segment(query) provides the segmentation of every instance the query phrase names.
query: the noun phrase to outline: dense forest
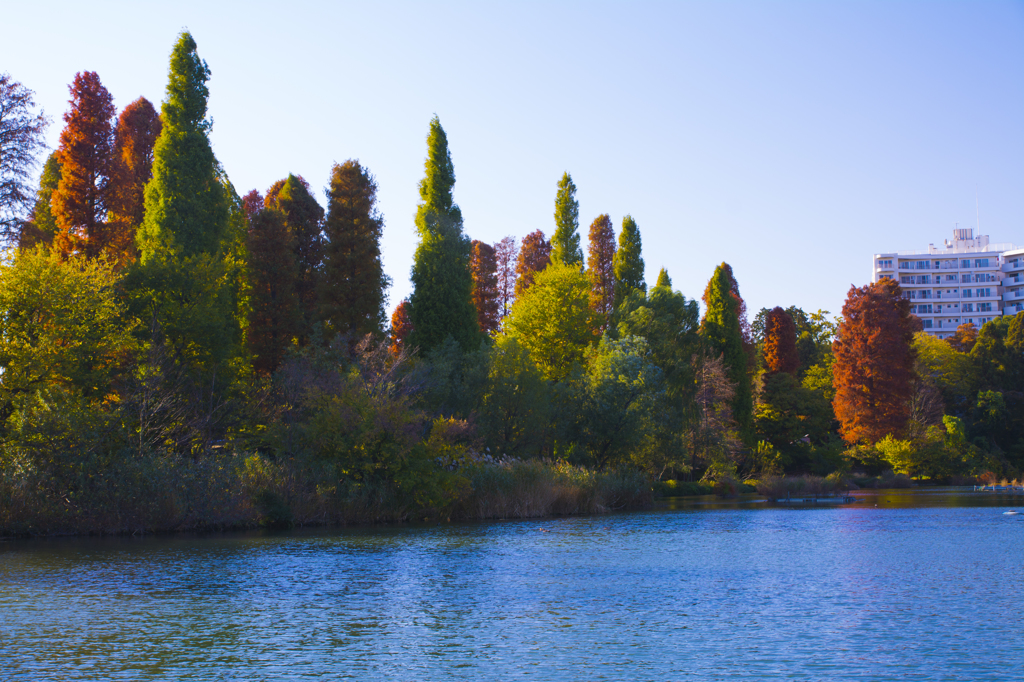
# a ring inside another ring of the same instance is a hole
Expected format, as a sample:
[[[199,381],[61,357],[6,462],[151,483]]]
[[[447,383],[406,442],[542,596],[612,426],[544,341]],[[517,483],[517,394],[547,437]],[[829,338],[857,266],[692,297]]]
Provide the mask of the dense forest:
[[[997,319],[978,329],[964,324],[949,341],[927,336],[893,280],[850,289],[840,317],[782,306],[748,315],[736,275],[726,262],[716,267],[699,302],[674,289],[667,271],[647,285],[640,226],[627,214],[617,232],[608,214],[595,217],[582,243],[574,180],[567,172],[555,183],[553,227],[489,244],[469,238],[453,194],[455,174],[445,131],[436,117],[430,122],[415,225],[418,241],[411,273],[413,294],[390,309],[379,245],[384,226],[372,172],[353,159],[332,167],[323,208],[303,176],[289,173],[264,191],[238,192],[213,154],[207,108],[209,69],[186,31],[172,48],[166,98],[159,109],[141,97],[117,113],[111,95],[93,71],[76,74],[58,146],[34,180],[47,120],[35,112],[31,89],[0,73],[0,131],[3,147],[0,218],[7,245],[0,272],[0,532],[124,531],[585,512],[646,504],[657,481],[713,482],[721,492],[735,491],[744,481],[789,475],[910,477],[949,482],[979,476],[1016,477],[1024,464],[1024,316]]]

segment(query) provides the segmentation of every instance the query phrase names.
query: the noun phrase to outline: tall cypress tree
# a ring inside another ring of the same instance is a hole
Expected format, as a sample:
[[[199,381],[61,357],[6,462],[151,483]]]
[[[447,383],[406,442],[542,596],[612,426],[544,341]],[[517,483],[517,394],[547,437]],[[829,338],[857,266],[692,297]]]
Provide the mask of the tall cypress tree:
[[[749,440],[752,434],[752,412],[753,408],[751,383],[747,370],[748,361],[740,319],[741,308],[739,296],[733,294],[736,287],[731,268],[728,264],[722,263],[716,269],[706,288],[703,298],[706,308],[699,331],[713,358],[722,355],[728,378],[736,387],[731,403],[733,415],[745,440]]]
[[[656,287],[665,287],[671,290],[672,283],[670,278],[665,268],[661,268],[658,277],[656,284]]]
[[[614,260],[616,251],[615,238],[612,222],[608,214],[603,214],[594,220],[590,227],[589,234],[587,275],[591,285],[591,307],[607,321],[614,310],[615,290]]]
[[[287,225],[292,237],[292,248],[297,270],[295,287],[301,313],[300,339],[303,344],[320,314],[317,290],[323,256],[324,243],[322,234],[324,211],[310,192],[308,183],[300,176],[289,174],[287,178],[274,184],[268,191],[265,202],[267,207],[280,209],[284,213]],[[372,176],[368,176],[369,185],[353,176],[340,190],[338,210],[345,212],[343,204],[355,202],[361,205],[370,202],[365,214],[367,220],[374,220],[376,188]],[[332,174],[329,200],[333,201],[337,165]],[[350,219],[362,220],[358,207]],[[379,265],[379,247],[375,262]],[[379,243],[379,228],[376,239]]]
[[[109,212],[108,219],[112,255],[123,263],[135,260],[135,233],[145,218],[145,188],[152,176],[153,150],[161,130],[161,121],[153,105],[145,97],[140,97],[125,108],[120,115],[115,129],[110,192],[108,199]]]
[[[212,123],[206,117],[210,71],[205,61],[199,58],[195,41],[187,31],[181,33],[172,51],[166,95],[161,111],[162,129],[155,146],[151,180],[145,188],[145,218],[136,236],[141,260],[144,264],[154,258],[171,255],[190,256],[217,251],[227,228],[229,213],[228,199],[208,137]]]
[[[618,247],[614,257],[615,289],[615,305],[618,306],[630,291],[636,290],[645,293],[647,288],[644,278],[645,265],[641,253],[642,249],[641,238],[638,226],[629,214],[623,218],[622,229],[619,236]]]
[[[263,208],[255,213],[249,221],[247,240],[249,259],[250,295],[249,299],[247,344],[255,357],[253,363],[255,368],[265,374],[272,374],[280,364],[286,349],[299,332],[301,315],[296,293],[297,267],[292,253],[294,237],[288,228],[284,212],[274,208]]]
[[[202,373],[216,376],[215,370],[237,346],[240,335],[235,269],[244,236],[242,203],[221,172],[208,138],[211,123],[206,119],[209,69],[196,53],[196,43],[188,32],[181,33],[172,51],[166,95],[161,112],[162,128],[153,151],[152,176],[145,189],[145,217],[135,236],[139,257],[125,284],[133,298],[133,314],[146,321],[145,328],[153,331],[153,343],[166,343],[174,357]]]
[[[477,312],[472,300],[473,282],[469,267],[470,240],[464,235],[460,208],[453,201],[452,192],[455,176],[445,133],[436,115],[431,121],[427,139],[428,153],[425,163],[425,175],[419,186],[421,201],[417,210],[415,222],[420,241],[415,254],[411,278],[414,288],[410,301],[410,317],[413,328],[409,342],[424,353],[443,343],[450,334],[465,351],[478,347],[482,339],[477,322]]]
[[[386,323],[386,291],[391,281],[383,272],[380,245],[384,222],[376,206],[377,185],[371,173],[354,160],[348,160],[343,164],[333,166],[328,193],[328,210],[325,224],[324,264],[318,278],[318,295],[321,317],[329,334],[350,332],[359,335],[381,331]]]
[[[578,223],[579,207],[575,195],[577,188],[568,172],[565,172],[559,182],[555,203],[555,216],[556,229],[551,240],[551,262],[556,263],[583,266],[583,257],[578,230]]]
[[[113,129],[111,121],[116,111],[110,95],[95,72],[79,72],[70,88],[71,94],[70,109],[64,116],[66,125],[60,136],[60,145],[57,152],[61,167],[61,179],[52,199],[52,207],[57,227],[54,245],[65,258],[78,252],[93,258],[107,250],[109,238],[106,222],[107,200],[109,193],[113,140]]]

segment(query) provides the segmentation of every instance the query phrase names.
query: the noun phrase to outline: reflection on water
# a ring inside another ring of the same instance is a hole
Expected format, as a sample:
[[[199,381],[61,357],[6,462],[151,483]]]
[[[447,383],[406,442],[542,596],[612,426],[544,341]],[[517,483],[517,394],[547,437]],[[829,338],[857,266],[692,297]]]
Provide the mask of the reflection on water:
[[[858,491],[859,503],[800,510],[741,500],[627,514],[565,519],[353,530],[132,539],[68,539],[0,543],[0,679],[293,679],[307,677],[373,679],[704,679],[1020,679],[1024,517],[1001,514],[1024,500],[980,492]]]
[[[756,507],[773,508],[834,508],[838,507],[855,508],[871,507],[904,509],[928,507],[1003,507],[1016,505],[1024,511],[1024,491],[977,491],[972,487],[946,487],[944,488],[876,489],[861,489],[844,492],[840,497],[826,498],[805,502],[795,499],[788,503],[769,503],[763,496],[756,494],[745,494],[730,498],[720,498],[714,495],[694,497],[670,497],[657,500],[657,508],[666,510],[707,509],[736,509]],[[854,498],[854,502],[843,502],[841,498],[847,496]]]

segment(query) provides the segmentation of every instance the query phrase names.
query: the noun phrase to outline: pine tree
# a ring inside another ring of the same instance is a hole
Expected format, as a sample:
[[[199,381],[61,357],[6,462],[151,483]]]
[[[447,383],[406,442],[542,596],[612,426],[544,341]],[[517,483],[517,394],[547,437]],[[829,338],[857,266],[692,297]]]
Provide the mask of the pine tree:
[[[445,132],[436,116],[431,121],[427,139],[428,153],[425,163],[425,175],[419,186],[421,201],[417,210],[415,222],[420,241],[415,253],[411,279],[414,287],[410,300],[412,329],[409,342],[425,354],[443,343],[450,335],[464,351],[477,348],[482,338],[477,323],[477,314],[472,299],[472,278],[469,268],[470,242],[463,232],[462,215],[452,196],[455,177]]]
[[[566,171],[559,182],[555,203],[555,211],[554,215],[556,228],[551,240],[551,262],[563,264],[572,264],[583,268],[583,255],[580,244],[580,237],[578,233],[578,221],[579,207],[575,195],[577,188]]]
[[[290,174],[286,179],[276,182],[267,192],[265,205],[283,210],[293,242],[293,251],[297,269],[296,291],[301,312],[301,329],[300,340],[303,345],[322,311],[318,299],[318,282],[324,255],[323,221],[324,211],[309,190],[309,184],[300,176]],[[366,182],[347,175],[337,190],[343,194],[354,191],[368,191],[372,194],[371,205],[375,200],[376,187],[371,176],[367,178],[372,188],[364,187],[360,190],[355,187]],[[338,197],[337,210],[346,215],[357,205],[366,200],[350,195]],[[359,229],[351,225],[341,228],[343,232],[347,229]],[[335,181],[332,169],[332,189]],[[375,259],[379,264],[379,253]],[[356,185],[345,184],[354,181]],[[376,209],[371,206],[371,213]],[[345,237],[340,238],[344,243]]]
[[[741,300],[733,292],[735,281],[729,264],[723,263],[717,267],[702,297],[706,307],[700,330],[701,335],[713,357],[722,356],[729,381],[735,385],[735,392],[731,402],[732,414],[746,440],[751,437],[753,403],[751,383],[747,370],[748,361],[740,322]]]
[[[641,238],[638,226],[629,214],[623,218],[622,229],[619,236],[618,249],[615,254],[614,261],[615,289],[615,306],[617,307],[631,291],[639,291],[645,293],[647,288],[644,278],[645,265],[641,253],[642,249]]]
[[[656,283],[656,287],[664,287],[670,289],[672,288],[672,282],[665,268],[662,268],[659,273],[658,278]]]
[[[189,32],[182,32],[172,52],[166,96],[161,111],[162,129],[154,150],[151,181],[147,184],[145,194],[145,218],[137,233],[137,244],[143,264],[154,258],[177,255],[186,257],[204,253],[213,255],[219,248],[227,227],[229,212],[228,200],[208,137],[212,123],[206,119],[210,71],[205,61],[198,57],[196,44]]]
[[[107,250],[109,239],[105,223],[113,144],[113,130],[111,122],[115,112],[111,96],[95,72],[78,72],[70,89],[71,94],[70,109],[64,116],[65,125],[57,152],[61,167],[61,178],[52,198],[52,209],[58,227],[53,246],[65,257],[80,253],[88,257],[95,257]]]
[[[614,310],[615,298],[615,284],[614,261],[616,251],[614,230],[609,214],[603,214],[592,222],[589,231],[587,275],[591,285],[591,307],[607,321]]]
[[[247,244],[249,257],[248,269],[250,294],[247,345],[255,357],[252,365],[261,373],[272,374],[282,361],[286,349],[298,335],[301,317],[296,289],[297,269],[293,253],[293,237],[288,227],[284,213],[276,208],[264,208],[254,214],[249,224]]]
[[[114,134],[114,146],[111,164],[111,179],[108,203],[109,211],[108,220],[112,255],[121,263],[135,260],[135,233],[145,217],[145,188],[152,176],[153,151],[162,127],[159,116],[151,103],[141,96],[125,108],[119,117]]]
[[[786,372],[795,375],[800,368],[800,360],[796,345],[796,326],[791,315],[780,307],[775,307],[767,315],[765,325],[764,356],[765,366],[768,372]]]
[[[52,152],[44,164],[40,180],[40,186],[36,195],[36,201],[29,220],[23,225],[19,237],[18,245],[20,249],[28,249],[40,244],[50,247],[58,229],[51,208],[52,195],[59,185],[61,177],[61,167],[57,152]]]
[[[525,237],[518,255],[516,270],[517,277],[515,285],[515,295],[517,299],[530,288],[537,273],[542,272],[550,262],[551,243],[546,240],[544,233],[540,230],[536,230]]]
[[[491,334],[497,330],[499,321],[498,298],[497,265],[494,246],[473,239],[471,246],[470,268],[473,279],[473,301],[477,311],[479,329],[486,334]]]

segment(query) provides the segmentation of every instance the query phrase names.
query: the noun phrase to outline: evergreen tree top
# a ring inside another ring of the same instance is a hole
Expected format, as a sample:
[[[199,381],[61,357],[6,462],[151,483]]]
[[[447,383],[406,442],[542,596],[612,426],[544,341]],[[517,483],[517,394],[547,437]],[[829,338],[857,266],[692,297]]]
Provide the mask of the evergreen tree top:
[[[172,51],[170,62],[168,84],[166,90],[167,98],[162,107],[163,124],[173,129],[185,131],[193,130],[207,132],[212,125],[206,118],[209,91],[206,84],[210,77],[210,71],[205,60],[200,59],[197,53],[197,44],[188,31],[182,31]]]
[[[452,192],[455,181],[454,168],[450,153],[446,134],[436,114],[431,120],[427,139],[428,153],[425,162],[425,175],[419,185],[419,191],[422,202],[417,213],[418,223],[421,215],[431,211],[461,222],[461,211],[454,202]]]
[[[558,186],[555,203],[555,210],[554,215],[556,228],[551,240],[552,245],[551,260],[555,263],[583,265],[583,257],[578,230],[578,224],[579,206],[575,196],[577,188],[568,172],[564,172]]]
[[[619,235],[619,241],[614,260],[614,269],[616,281],[616,303],[621,302],[630,290],[645,292],[647,288],[644,278],[645,264],[641,254],[642,250],[641,236],[637,223],[629,214],[623,218],[622,229]]]
[[[656,284],[656,287],[666,287],[671,289],[672,283],[666,269],[664,267],[660,270]]]

